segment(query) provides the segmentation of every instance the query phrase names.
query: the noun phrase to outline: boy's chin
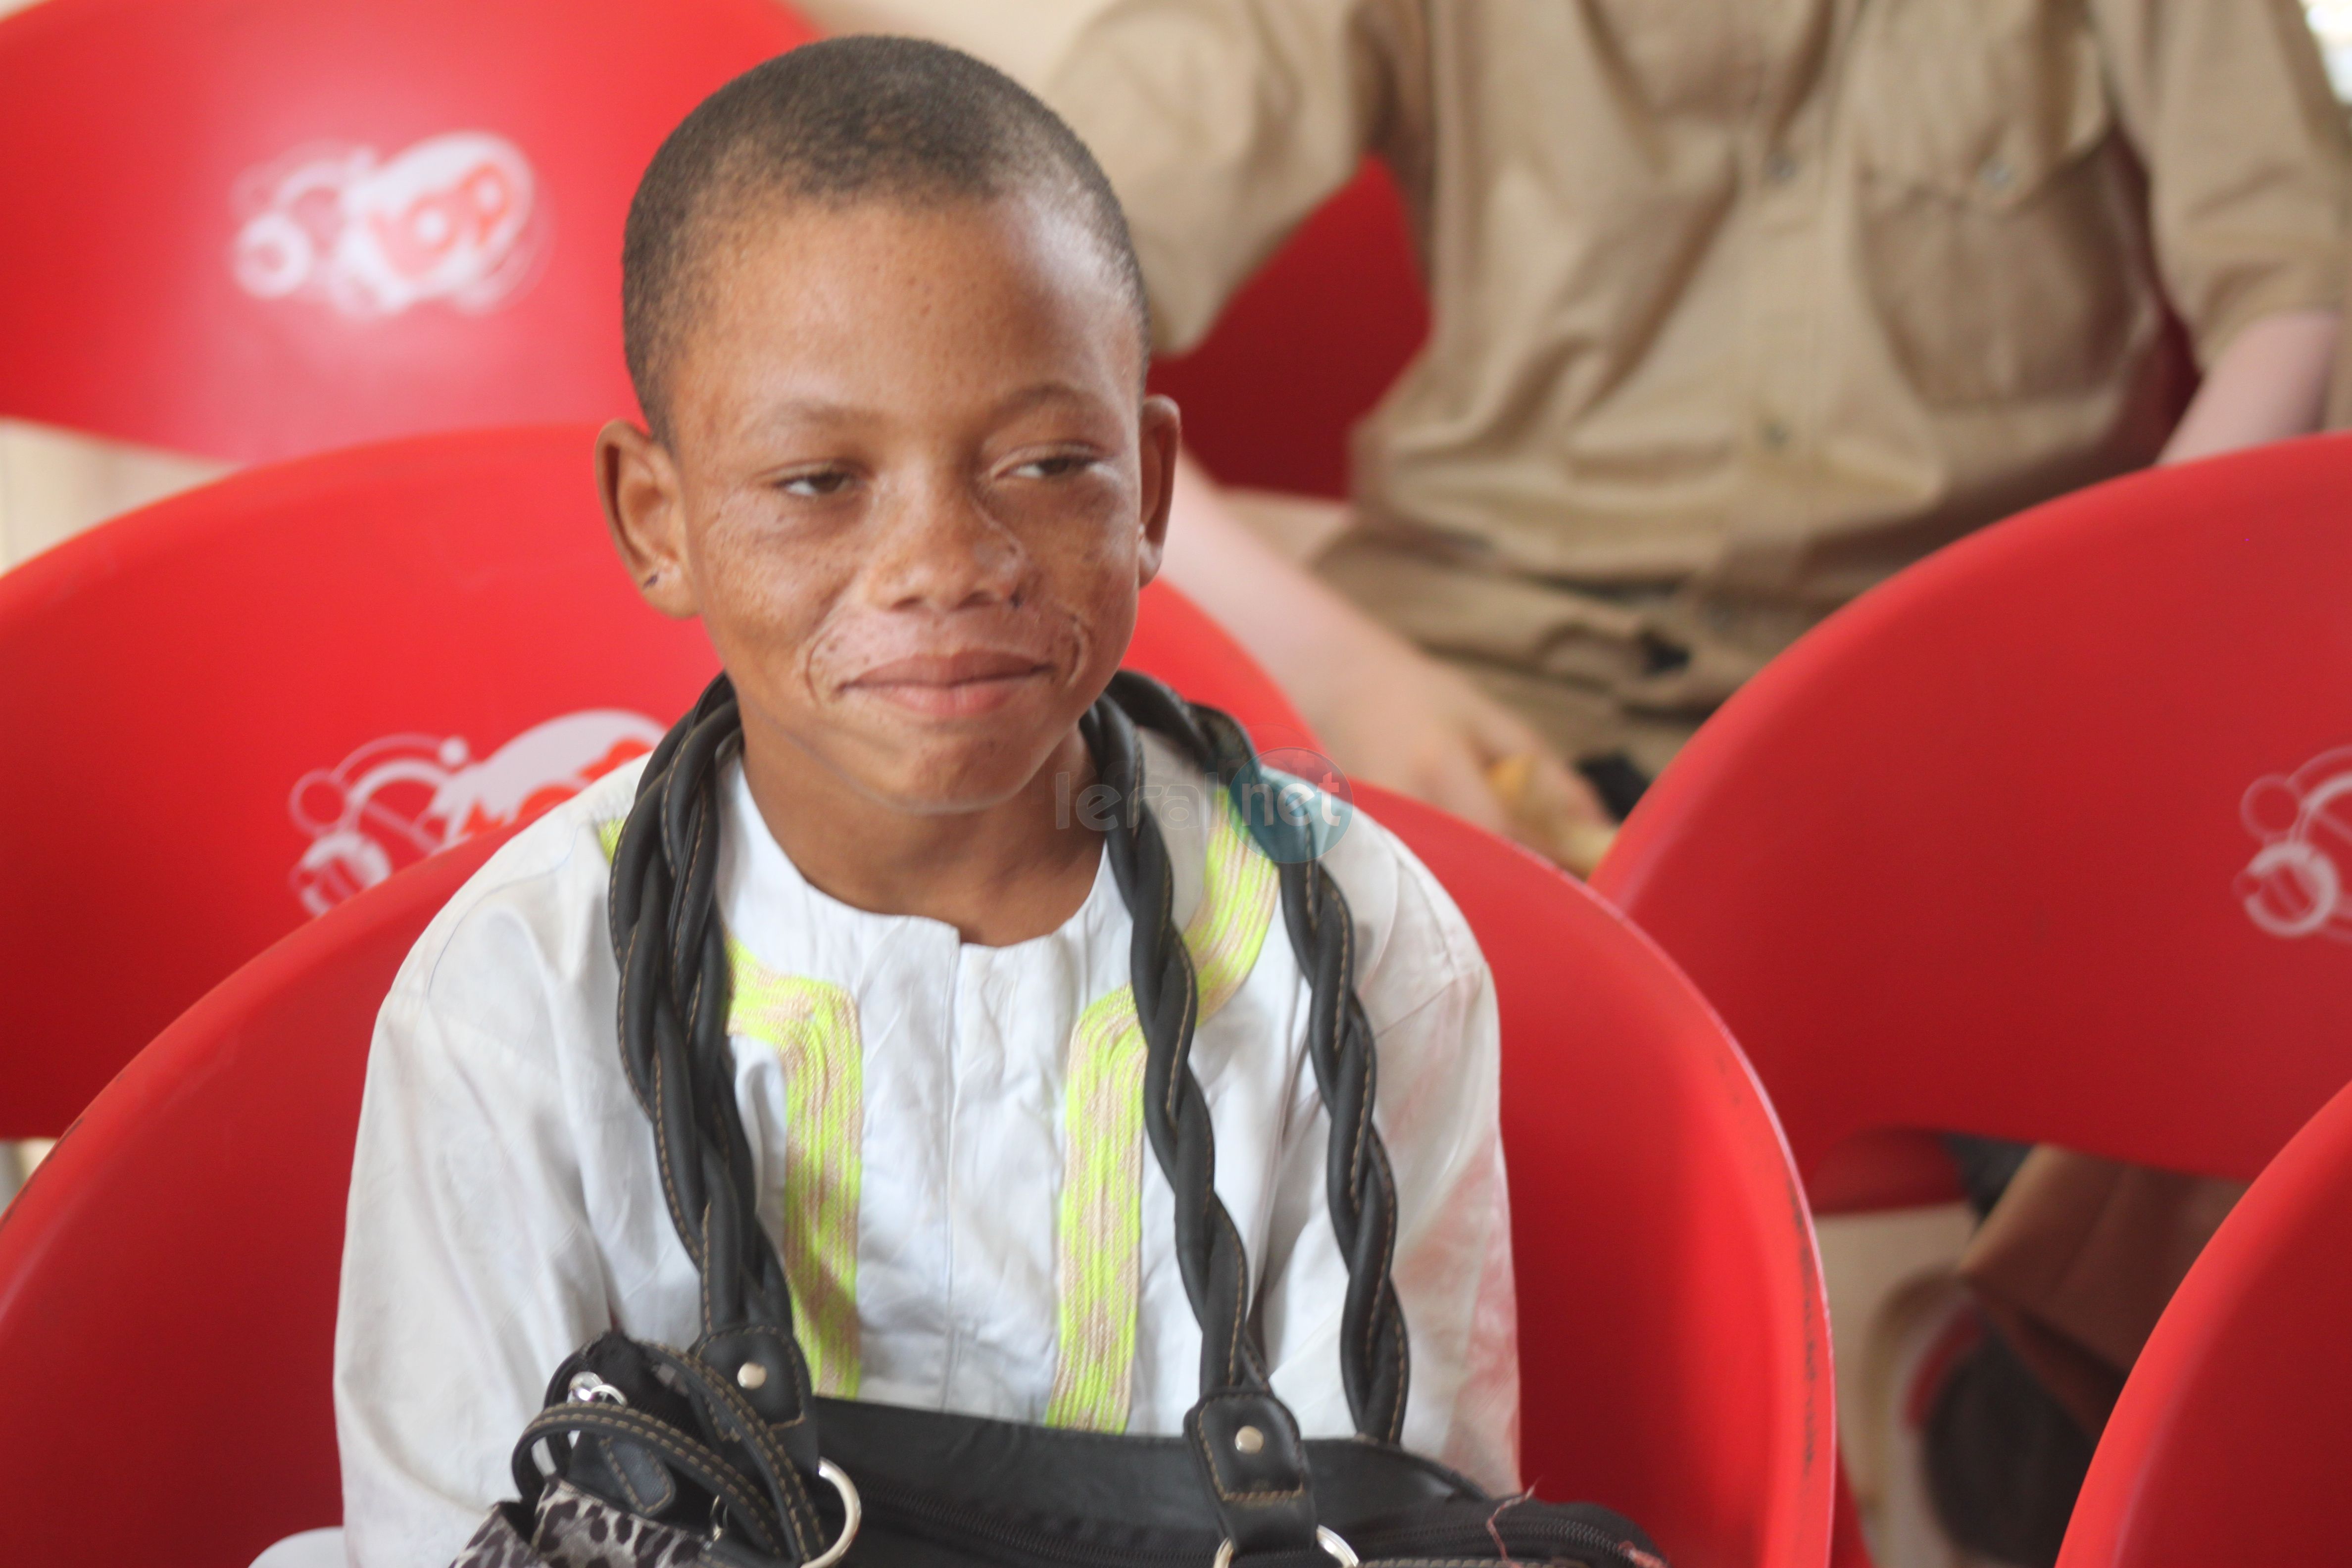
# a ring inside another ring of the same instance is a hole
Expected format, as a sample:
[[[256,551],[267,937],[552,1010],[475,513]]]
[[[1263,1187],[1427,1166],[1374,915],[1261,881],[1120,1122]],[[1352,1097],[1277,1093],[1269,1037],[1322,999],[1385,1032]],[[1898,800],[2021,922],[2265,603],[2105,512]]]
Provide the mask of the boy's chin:
[[[1041,768],[1051,768],[1058,738],[1024,734],[1016,741],[1010,737],[929,737],[929,743],[904,744],[859,749],[866,753],[847,770],[866,796],[898,812],[930,816],[983,812],[1020,795],[1034,784]]]
[[[919,775],[913,777],[860,780],[866,795],[887,807],[914,816],[942,817],[970,815],[986,811],[1022,795],[1030,779],[965,775],[944,778]]]

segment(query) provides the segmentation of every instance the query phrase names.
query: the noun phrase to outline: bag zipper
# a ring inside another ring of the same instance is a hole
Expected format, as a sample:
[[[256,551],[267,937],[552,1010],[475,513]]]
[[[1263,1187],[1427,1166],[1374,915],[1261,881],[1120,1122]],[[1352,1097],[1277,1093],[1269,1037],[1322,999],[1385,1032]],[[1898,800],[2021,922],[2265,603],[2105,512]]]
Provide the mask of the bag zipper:
[[[1505,1500],[1477,1523],[1465,1518],[1421,1522],[1402,1521],[1367,1532],[1363,1539],[1349,1541],[1368,1565],[1400,1555],[1433,1552],[1460,1553],[1466,1541],[1476,1552],[1475,1561],[1507,1562],[1534,1542],[1538,1551],[1566,1547],[1597,1568],[1645,1568],[1627,1549],[1641,1550],[1632,1542],[1585,1521],[1537,1514],[1527,1515],[1505,1538],[1509,1543],[1508,1552],[1496,1551],[1500,1519],[1513,1505]],[[1643,1553],[1652,1563],[1663,1564],[1654,1554]]]
[[[900,1524],[937,1543],[950,1545],[974,1542],[1006,1552],[1079,1568],[1201,1568],[1213,1552],[1213,1545],[1158,1549],[1087,1543],[1017,1522],[972,1506],[937,1500],[919,1493],[869,1484],[862,1489],[868,1513],[878,1522]],[[1433,1552],[1453,1562],[1505,1563],[1511,1559],[1494,1551],[1496,1539],[1484,1529],[1510,1506],[1505,1502],[1483,1521],[1462,1519],[1392,1524],[1349,1542],[1368,1566],[1402,1556],[1426,1557]],[[1528,1518],[1511,1535],[1515,1550],[1567,1548],[1596,1568],[1648,1568],[1629,1552],[1633,1543],[1581,1520],[1538,1517]]]

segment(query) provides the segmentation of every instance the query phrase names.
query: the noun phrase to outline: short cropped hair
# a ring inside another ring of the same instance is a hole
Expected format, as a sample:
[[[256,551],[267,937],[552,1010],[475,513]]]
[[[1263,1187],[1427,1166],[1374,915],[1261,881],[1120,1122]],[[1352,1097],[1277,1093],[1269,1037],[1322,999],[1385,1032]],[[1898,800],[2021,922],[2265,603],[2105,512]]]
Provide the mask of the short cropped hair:
[[[812,43],[756,66],[708,97],[664,140],[635,191],[624,231],[623,292],[625,356],[638,399],[657,437],[667,440],[667,374],[693,313],[708,302],[700,284],[711,247],[779,199],[839,204],[879,200],[924,205],[1034,194],[1059,206],[1094,240],[1132,310],[1147,360],[1151,341],[1143,280],[1122,210],[1106,175],[1081,140],[1052,110],[1003,72],[950,47],[905,37],[854,37]]]

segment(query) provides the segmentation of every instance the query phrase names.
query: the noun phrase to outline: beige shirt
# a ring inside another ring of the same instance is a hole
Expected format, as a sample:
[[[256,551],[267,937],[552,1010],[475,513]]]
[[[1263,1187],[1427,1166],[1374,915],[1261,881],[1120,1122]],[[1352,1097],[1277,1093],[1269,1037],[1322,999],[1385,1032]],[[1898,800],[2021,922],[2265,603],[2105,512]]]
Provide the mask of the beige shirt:
[[[1355,489],[1363,517],[1483,572],[1622,592],[1693,585],[1725,603],[1786,606],[1801,622],[1954,536],[2032,501],[2152,459],[2194,381],[2243,326],[2271,311],[2341,304],[2346,288],[2348,146],[2295,0],[1118,0],[1083,31],[1046,90],[1096,150],[1127,204],[1166,349],[1204,334],[1230,293],[1373,150],[1395,169],[1412,213],[1434,310],[1431,342],[1357,437]]]

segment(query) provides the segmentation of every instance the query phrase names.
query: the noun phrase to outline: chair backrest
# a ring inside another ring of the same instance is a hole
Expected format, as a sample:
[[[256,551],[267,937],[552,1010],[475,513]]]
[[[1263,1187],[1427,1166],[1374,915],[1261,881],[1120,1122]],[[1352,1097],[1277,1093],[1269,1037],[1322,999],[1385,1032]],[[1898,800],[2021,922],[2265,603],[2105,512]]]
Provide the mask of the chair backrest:
[[[0,1456],[37,1480],[50,1504],[20,1512],[28,1532],[11,1546],[22,1563],[173,1563],[189,1568],[244,1568],[274,1540],[340,1520],[340,1476],[331,1406],[332,1336],[346,1193],[367,1051],[376,1013],[402,961],[433,915],[509,834],[502,831],[475,838],[402,872],[277,943],[210,992],[110,1082],[0,1218],[0,1380],[21,1414],[0,1432]]]
[[[43,1500],[11,1521],[11,1550],[26,1562],[172,1562],[191,1568],[241,1568],[268,1542],[340,1517],[329,1373],[345,1187],[372,1019],[399,961],[425,923],[502,835],[488,835],[408,869],[290,935],[209,993],[109,1085],[0,1223],[0,1382],[12,1395],[0,1456],[19,1495]],[[1521,1320],[1527,1475],[1548,1493],[1605,1499],[1650,1524],[1678,1564],[1815,1568],[1824,1558],[1833,1436],[1822,1303],[1810,1231],[1774,1121],[1737,1051],[1694,991],[1638,932],[1554,870],[1429,809],[1368,790],[1359,798],[1413,847],[1454,893],[1486,946],[1500,989]]]
[[[2060,1556],[2060,1568],[2158,1568],[2174,1563],[2341,1562],[2352,1532],[2352,1489],[2347,1487],[2346,1412],[2352,1409],[2352,1355],[2346,1352],[2347,1324],[2352,1324],[2352,1089],[2342,1091],[2285,1147],[2251,1188],[2198,1259],[2144,1348],[2095,1451]]]
[[[2120,1159],[2249,1179],[2352,1074],[2352,631],[2344,589],[2352,579],[2352,439],[2329,437],[2121,479],[2034,509],[1929,557],[1832,616],[1761,673],[1704,727],[1633,815],[1594,882],[1658,941],[1726,1016],[1772,1096],[1809,1182],[1845,1139],[1875,1130],[1948,1129],[2064,1145]]]
[[[0,1062],[0,1137],[55,1134],[131,1055],[214,984],[310,915],[436,848],[530,815],[653,742],[717,670],[702,629],[650,613],[614,559],[590,479],[591,426],[444,434],[257,468],[105,525],[0,577],[0,732],[21,739],[1,784],[0,925],[10,1016]],[[1132,662],[1294,745],[1306,726],[1244,653],[1171,589],[1147,590]]]
[[[1220,480],[1232,484],[1342,499],[1349,492],[1349,431],[1380,399],[1423,343],[1431,321],[1402,204],[1385,166],[1367,158],[1356,178],[1318,211],[1233,299],[1210,336],[1188,354],[1162,362],[1151,376],[1153,388],[1175,397],[1184,412],[1185,443]]]
[[[1443,882],[1474,929],[1496,978],[1504,1046],[1502,1117],[1510,1173],[1522,1375],[1523,1479],[1545,1496],[1600,1500],[1643,1521],[1676,1565],[1821,1564],[1827,1557],[1834,1442],[1827,1331],[1813,1239],[1786,1146],[1754,1076],[1718,1018],[1668,958],[1623,917],[1549,864],[1423,804],[1359,784],[1355,803],[1397,834]]]
[[[47,0],[0,23],[0,182],[11,202],[0,244],[0,412],[209,456],[257,461],[438,428],[604,416],[635,407],[622,361],[616,301],[623,219],[634,186],[662,137],[704,96],[734,75],[814,36],[776,0]]]

